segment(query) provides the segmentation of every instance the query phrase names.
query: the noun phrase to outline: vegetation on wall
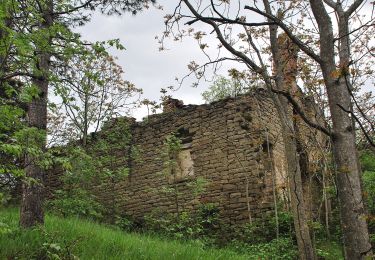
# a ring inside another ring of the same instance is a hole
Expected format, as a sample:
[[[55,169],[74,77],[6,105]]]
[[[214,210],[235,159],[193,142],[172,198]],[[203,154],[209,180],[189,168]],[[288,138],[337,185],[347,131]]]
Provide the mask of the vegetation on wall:
[[[208,103],[230,97],[234,97],[250,92],[250,83],[253,88],[252,83],[246,81],[246,75],[237,71],[233,69],[229,72],[232,76],[231,78],[219,77],[212,83],[208,90],[207,90],[202,93],[202,97],[206,103]]]
[[[115,185],[129,175],[129,171],[128,164],[130,159],[135,161],[137,154],[130,144],[131,140],[131,136],[127,121],[119,119],[115,122],[109,122],[103,128],[103,133],[95,137],[91,137],[87,146],[81,147],[72,145],[62,148],[63,152],[62,159],[65,162],[59,166],[63,168],[63,173],[60,179],[63,183],[62,187],[54,192],[54,198],[48,204],[50,209],[64,216],[80,216],[102,221],[105,215],[108,222],[114,223],[119,214],[117,206],[117,200],[115,192]],[[100,189],[109,189],[112,196],[109,204],[100,201],[96,195]],[[118,162],[118,153],[123,154],[122,160]]]

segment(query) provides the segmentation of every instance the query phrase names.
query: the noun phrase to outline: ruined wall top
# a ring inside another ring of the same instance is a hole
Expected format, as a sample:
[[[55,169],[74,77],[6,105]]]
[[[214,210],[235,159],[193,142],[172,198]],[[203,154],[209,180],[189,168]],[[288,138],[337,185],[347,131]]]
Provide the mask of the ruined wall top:
[[[184,105],[182,100],[175,99],[170,97],[167,97],[162,103],[163,108],[163,112],[171,112],[175,111],[175,110],[183,107]]]

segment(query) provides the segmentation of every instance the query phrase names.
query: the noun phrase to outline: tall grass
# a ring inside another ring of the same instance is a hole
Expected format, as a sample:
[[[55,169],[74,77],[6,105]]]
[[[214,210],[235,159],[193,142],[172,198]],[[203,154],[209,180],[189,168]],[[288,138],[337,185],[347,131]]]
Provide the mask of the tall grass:
[[[294,251],[289,240],[274,240],[269,243],[250,245],[238,243],[231,249],[221,249],[209,248],[199,241],[187,241],[164,239],[154,235],[127,233],[119,229],[77,218],[63,218],[47,214],[44,227],[32,230],[22,230],[18,228],[19,212],[17,208],[0,209],[0,260],[5,259],[11,260],[16,259],[35,259],[39,260],[50,259],[58,259],[71,260],[76,256],[80,259],[119,259],[123,260],[142,259],[158,259],[163,260],[176,259],[180,260],[189,259],[215,260],[228,259],[295,259]],[[343,259],[340,246],[334,242],[327,241],[318,244],[317,253],[323,259]]]
[[[50,248],[53,254],[53,249],[67,250],[81,259],[178,259],[253,259],[248,255],[242,255],[230,250],[220,249],[208,249],[198,242],[187,242],[167,240],[152,236],[128,233],[81,219],[73,218],[62,218],[47,214],[46,219],[45,228],[25,231],[18,229],[18,210],[14,208],[0,211],[0,221],[6,224],[12,232],[8,232],[3,229],[3,233],[0,232],[0,259],[36,259],[41,257],[40,253],[46,248]]]

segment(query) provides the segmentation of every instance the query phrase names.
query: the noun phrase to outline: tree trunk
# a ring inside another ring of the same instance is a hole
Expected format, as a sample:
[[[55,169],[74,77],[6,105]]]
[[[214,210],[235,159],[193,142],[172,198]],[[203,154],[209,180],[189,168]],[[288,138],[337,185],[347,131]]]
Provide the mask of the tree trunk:
[[[89,94],[87,90],[85,90],[84,96],[85,94],[84,101],[84,107],[83,124],[83,146],[85,147],[87,146],[88,128],[88,117],[89,103],[88,105],[89,99]]]
[[[339,81],[329,87],[327,91],[328,95],[330,108],[332,116],[334,136],[332,142],[335,161],[337,169],[337,176],[338,196],[340,203],[340,209],[343,233],[343,239],[346,259],[358,259],[372,255],[366,218],[366,214],[363,201],[361,182],[361,171],[356,147],[355,136],[355,129],[353,125],[353,119],[341,108],[344,108],[349,111],[353,111],[353,105],[351,99],[351,95],[352,87],[350,81],[349,67],[350,59],[349,27],[348,24],[349,15],[339,11],[339,53],[341,73]]]
[[[38,164],[33,156],[28,154],[26,157],[26,179],[23,184],[23,190],[21,202],[20,217],[20,223],[21,227],[27,228],[35,226],[40,224],[44,224],[43,199],[44,194],[43,183],[43,179],[44,173],[42,168],[38,166]],[[37,56],[37,66],[42,77],[43,78],[33,80],[33,84],[38,88],[39,92],[38,98],[34,98],[28,106],[27,119],[29,127],[34,127],[42,131],[46,134],[47,122],[47,112],[48,90],[49,81],[48,80],[48,75],[50,71],[50,54],[46,48],[36,46],[40,54]],[[53,0],[49,0],[45,3],[43,17],[40,27],[41,30],[47,30],[53,25],[53,19],[51,15],[53,8]],[[44,150],[46,145],[46,137],[40,145],[40,149]],[[52,39],[48,38],[47,41],[50,43]]]
[[[20,218],[20,225],[25,228],[32,227],[36,225],[44,223],[43,200],[43,177],[44,173],[35,160],[32,155],[27,155],[25,160],[26,164],[26,178],[32,178],[32,181],[27,180],[23,183]],[[38,99],[34,99],[28,106],[27,117],[29,127],[34,127],[45,132],[47,123],[47,103],[48,81],[44,80],[35,80],[34,84],[38,87],[41,92]],[[44,62],[48,62],[49,57],[46,55],[41,57],[40,62],[41,66]],[[44,149],[46,144],[46,140],[40,145],[40,149]]]
[[[291,207],[294,219],[294,225],[295,229],[299,254],[300,259],[312,260],[316,259],[315,252],[308,225],[308,217],[307,217],[303,191],[299,155],[297,149],[297,134],[294,126],[293,115],[290,104],[285,97],[272,93],[272,89],[269,89],[274,101],[281,123],[284,146],[287,162],[288,177],[291,203]],[[274,61],[275,69],[274,67],[276,90],[286,90],[291,93],[296,86],[297,62],[297,49],[293,46],[289,44],[290,40],[283,35],[277,37],[277,26],[270,25],[270,39],[272,55]],[[267,13],[271,13],[271,9],[268,0],[263,0]],[[271,84],[266,84],[272,86]]]
[[[305,260],[312,260],[316,259],[315,251],[312,242],[308,225],[308,221],[304,199],[302,184],[302,180],[299,156],[297,149],[297,135],[294,123],[292,110],[288,101],[285,97],[275,94],[269,89],[281,122],[281,127],[287,164],[287,168],[291,203],[291,207],[293,215],[299,254],[300,259]],[[278,90],[291,89],[293,84],[295,84],[295,72],[291,64],[296,61],[296,57],[291,57],[288,50],[282,48],[288,48],[287,44],[283,45],[277,38],[276,33],[277,28],[271,27],[270,29],[273,58],[275,62],[276,87]],[[267,85],[272,86],[269,82]],[[281,55],[287,53],[289,55]]]
[[[333,135],[332,139],[334,160],[336,168],[336,175],[342,227],[345,256],[346,259],[361,259],[372,254],[371,249],[365,211],[362,194],[361,179],[361,168],[360,170],[354,131],[352,124],[352,120],[347,112],[342,109],[350,110],[351,106],[350,94],[344,77],[337,81],[328,80],[327,91],[333,126]]]
[[[340,204],[341,222],[343,234],[343,239],[345,255],[345,259],[361,259],[372,254],[363,201],[360,175],[361,175],[355,139],[355,130],[353,127],[352,120],[349,114],[352,108],[350,79],[349,78],[350,53],[349,32],[348,20],[351,14],[343,11],[342,5],[340,3],[335,6],[335,10],[338,15],[339,21],[339,59],[340,63],[337,69],[335,62],[334,40],[332,23],[322,1],[310,0],[311,7],[318,24],[320,33],[320,55],[322,59],[321,66],[327,91],[328,99],[333,126],[332,127],[333,133],[332,138],[334,161],[336,165],[336,175],[338,191],[338,197]]]
[[[0,29],[0,48],[2,48],[2,52],[4,52],[7,48],[8,41],[7,39],[9,36],[5,29]],[[6,53],[2,53],[2,55],[0,55],[0,78],[2,78],[7,72],[7,62],[6,58],[7,54]],[[1,21],[5,26],[6,27],[11,27],[11,20],[9,17],[8,19],[9,11],[7,7],[5,7],[4,10],[6,18],[2,18],[5,20]],[[0,80],[0,87],[3,88],[4,80]],[[2,88],[1,91],[3,90]]]
[[[371,255],[371,245],[369,241],[369,236],[362,195],[360,172],[354,134],[354,130],[352,127],[352,122],[347,113],[338,108],[335,104],[343,104],[346,108],[350,107],[344,97],[337,92],[345,91],[346,87],[342,83],[330,88],[328,94],[331,98],[330,103],[332,116],[334,136],[332,141],[333,147],[334,160],[336,165],[336,175],[338,191],[338,197],[340,204],[340,208],[345,256],[346,259],[361,259],[367,256]]]
[[[343,240],[345,255],[345,259],[362,259],[366,256],[371,256],[372,254],[367,224],[365,211],[362,194],[361,179],[361,172],[358,157],[354,131],[351,118],[342,108],[350,111],[351,105],[350,94],[345,79],[341,78],[339,81],[327,79],[327,91],[333,126],[333,135],[332,139],[334,160],[336,168],[336,175],[338,195],[340,206],[341,223],[343,234]]]
[[[289,105],[287,100],[280,96],[273,97],[274,98],[279,115],[282,127],[283,134],[284,148],[286,156],[287,164],[289,186],[291,193],[291,207],[294,219],[294,223],[300,259],[312,260],[316,258],[312,241],[310,235],[303,193],[301,171],[299,163],[299,156],[297,152],[297,145],[296,134],[294,130],[293,123],[291,116],[288,116],[286,109]]]

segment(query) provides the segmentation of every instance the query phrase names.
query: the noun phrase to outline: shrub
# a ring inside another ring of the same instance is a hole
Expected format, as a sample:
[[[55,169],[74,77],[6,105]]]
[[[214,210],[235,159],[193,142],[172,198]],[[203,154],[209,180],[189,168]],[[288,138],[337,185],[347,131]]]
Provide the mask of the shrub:
[[[251,259],[298,259],[298,251],[296,246],[291,238],[280,238],[278,239],[274,239],[266,243],[262,243],[250,244],[237,240],[231,243],[230,247],[234,249],[234,250],[238,252],[245,253],[251,256]]]
[[[162,211],[156,210],[145,217],[145,228],[156,233],[160,233],[167,236],[180,239],[198,239],[206,241],[207,243],[211,243],[216,238],[220,231],[219,210],[215,204],[204,204],[194,213],[182,212],[179,214],[166,214]]]
[[[276,220],[274,215],[269,215],[261,219],[257,219],[252,222],[236,228],[234,231],[234,236],[236,240],[249,244],[266,243],[272,241],[276,236]],[[278,213],[279,233],[279,237],[290,238],[294,237],[293,215],[289,212],[281,211]]]
[[[5,193],[1,193],[0,191],[0,208],[4,206],[7,202],[8,198],[7,200],[7,197]]]
[[[145,217],[145,226],[147,230],[170,237],[181,239],[192,239],[200,237],[202,230],[200,223],[196,222],[189,213],[185,212],[181,212],[180,214],[166,214],[161,211],[155,211]]]
[[[364,195],[366,202],[369,214],[368,218],[369,230],[373,235],[371,236],[373,239],[375,232],[375,154],[370,151],[363,151],[361,155],[361,161],[363,173],[362,177],[364,190]]]
[[[136,230],[138,227],[135,221],[133,221],[131,217],[127,216],[115,216],[115,226],[120,228],[120,229],[128,232]]]
[[[103,213],[104,209],[100,203],[98,203],[93,195],[82,189],[78,188],[68,192],[63,190],[59,190],[55,192],[55,198],[47,203],[47,208],[53,212],[64,217],[71,216],[83,217],[92,219],[100,221],[103,217]]]
[[[15,228],[13,229],[7,228],[7,232],[1,233],[2,229],[0,225],[0,238],[13,244],[10,248],[7,248],[7,259],[55,259],[71,260],[80,259],[72,253],[74,245],[75,247],[77,241],[66,241],[60,238],[61,234],[52,234],[47,232],[41,228],[34,228],[26,231],[20,228]],[[23,240],[23,247],[15,246],[16,245],[21,245]]]
[[[6,224],[0,221],[0,235],[4,235],[8,234],[12,232],[12,229]]]

